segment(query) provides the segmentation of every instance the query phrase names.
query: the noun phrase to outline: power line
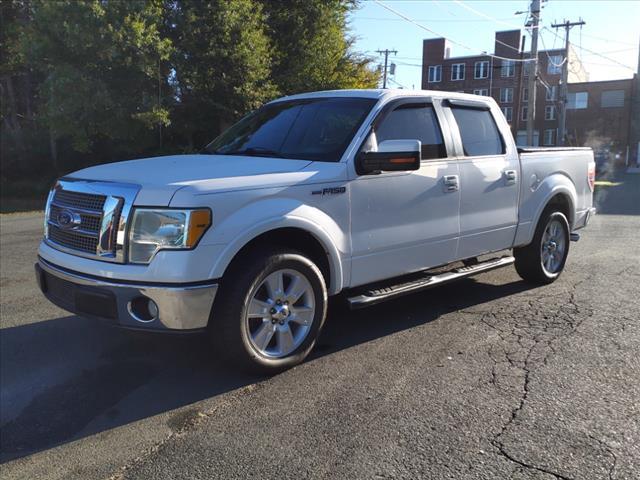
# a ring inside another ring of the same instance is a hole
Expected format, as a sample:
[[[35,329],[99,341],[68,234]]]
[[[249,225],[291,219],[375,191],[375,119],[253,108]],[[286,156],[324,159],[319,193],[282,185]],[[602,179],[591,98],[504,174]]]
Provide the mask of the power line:
[[[439,23],[469,23],[486,22],[491,21],[486,19],[416,19],[416,21],[430,22]],[[389,21],[402,21],[402,19],[397,18],[379,17],[357,16],[353,16],[359,20]]]
[[[513,28],[521,29],[522,26],[503,21],[494,17],[492,17],[466,4],[459,0],[453,0],[453,2],[467,10],[472,12],[477,15],[493,22],[504,25],[509,26]]]
[[[460,0],[453,0],[453,2],[477,15],[497,23],[517,28],[521,28],[521,27],[498,19],[485,14],[483,12],[479,11],[472,7],[467,5]],[[625,68],[635,71],[635,69],[613,59],[607,57],[597,52],[588,49],[582,46],[580,41],[580,45],[577,48],[615,63]],[[584,36],[606,41],[610,41],[627,45],[636,45],[631,43],[615,41],[592,35],[584,34]],[[541,27],[544,29],[551,32],[555,37],[561,38],[547,27]]]
[[[484,17],[488,21],[496,22],[499,23],[503,23],[498,20],[492,17],[490,17],[476,10],[471,7],[469,7],[460,1],[454,0],[456,4],[457,4],[471,11],[477,15]],[[520,49],[512,46],[513,45],[508,44],[497,39],[495,39],[495,42],[504,46],[519,53],[520,53]],[[518,30],[522,27],[518,26]],[[451,14],[456,16],[453,13]]]
[[[615,40],[608,38],[601,37],[590,34],[584,34],[584,36],[590,38],[597,39],[603,41],[605,41],[611,43],[617,43],[617,44],[633,46],[637,48],[637,45],[633,43]]]
[[[575,46],[583,51],[585,51],[609,61],[617,64],[625,68],[635,72],[635,69],[616,60],[594,51],[587,48],[583,46]],[[547,27],[543,27],[543,29],[549,32],[559,38],[562,38],[558,34]]]
[[[453,39],[445,36],[417,22],[398,11],[390,7],[379,0],[374,0],[374,2],[409,22],[426,31],[435,35],[446,39],[450,42],[461,47],[471,51],[477,52],[477,50]],[[487,56],[498,59],[524,63],[533,62],[535,59],[521,59],[504,57],[483,52],[481,55]]]

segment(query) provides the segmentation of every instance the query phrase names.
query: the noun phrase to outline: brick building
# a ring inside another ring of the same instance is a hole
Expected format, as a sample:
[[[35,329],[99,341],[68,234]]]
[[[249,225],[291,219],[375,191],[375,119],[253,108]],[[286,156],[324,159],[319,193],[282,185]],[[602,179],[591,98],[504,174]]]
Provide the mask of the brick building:
[[[539,80],[537,84],[536,115],[534,130],[534,145],[558,145],[559,98],[563,61],[568,58],[567,140],[569,145],[588,145],[597,148],[612,148],[619,152],[625,152],[629,144],[632,118],[630,105],[636,90],[633,79],[602,82],[588,82],[588,75],[574,49],[539,50]],[[528,58],[521,30],[500,31],[495,33],[494,55],[502,58],[485,55],[452,57],[445,38],[427,39],[423,41],[422,89],[455,91],[491,96],[498,102],[511,126],[513,134],[519,144],[524,144],[526,140],[528,89],[528,69],[525,62],[516,61]]]
[[[568,83],[567,122],[567,137],[569,145],[591,146],[597,152],[609,152],[617,157],[617,163],[630,162],[633,150],[630,144],[631,124],[631,101],[634,94],[633,79],[607,81]]]

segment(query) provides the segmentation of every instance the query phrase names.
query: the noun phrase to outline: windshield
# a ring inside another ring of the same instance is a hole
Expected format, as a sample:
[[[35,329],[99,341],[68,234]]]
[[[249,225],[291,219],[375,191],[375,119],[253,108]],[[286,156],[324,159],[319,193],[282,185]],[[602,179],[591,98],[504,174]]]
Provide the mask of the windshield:
[[[285,101],[268,104],[246,116],[219,136],[205,148],[208,153],[222,155],[238,155],[263,156],[335,162],[339,161],[353,136],[375,103],[376,99],[354,98],[318,98],[312,99]]]

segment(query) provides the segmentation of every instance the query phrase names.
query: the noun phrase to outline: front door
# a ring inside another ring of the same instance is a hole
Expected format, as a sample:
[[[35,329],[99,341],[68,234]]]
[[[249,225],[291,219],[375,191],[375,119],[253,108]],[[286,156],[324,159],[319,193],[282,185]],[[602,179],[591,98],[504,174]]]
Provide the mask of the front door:
[[[352,255],[352,267],[351,286],[357,286],[385,278],[396,276],[447,263],[453,260],[456,252],[459,229],[458,220],[459,192],[456,185],[459,175],[457,161],[448,158],[449,137],[443,138],[437,112],[441,111],[440,105],[418,98],[398,102],[384,113],[384,117],[375,122],[371,135],[365,144],[364,150],[375,150],[378,143],[387,140],[420,140],[422,144],[422,162],[419,170],[408,172],[384,172],[380,174],[356,176],[350,183]]]

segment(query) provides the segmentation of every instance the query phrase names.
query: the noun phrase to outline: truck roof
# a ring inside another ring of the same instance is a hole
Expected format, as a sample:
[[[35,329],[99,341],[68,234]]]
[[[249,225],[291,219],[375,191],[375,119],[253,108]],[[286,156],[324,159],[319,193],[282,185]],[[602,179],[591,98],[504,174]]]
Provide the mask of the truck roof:
[[[389,98],[418,96],[425,96],[437,98],[442,98],[444,97],[452,99],[471,100],[490,100],[490,97],[486,97],[470,94],[454,92],[427,90],[393,89],[345,89],[343,90],[330,90],[302,93],[279,98],[272,101],[275,102],[286,100],[293,100],[313,98],[332,97],[342,97],[365,98],[381,99],[383,97]]]

